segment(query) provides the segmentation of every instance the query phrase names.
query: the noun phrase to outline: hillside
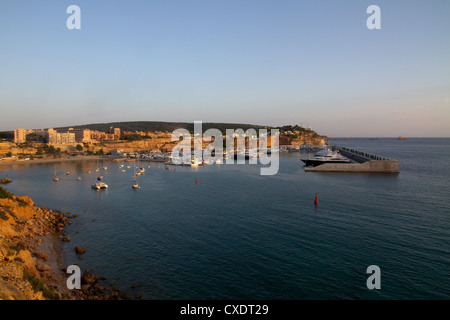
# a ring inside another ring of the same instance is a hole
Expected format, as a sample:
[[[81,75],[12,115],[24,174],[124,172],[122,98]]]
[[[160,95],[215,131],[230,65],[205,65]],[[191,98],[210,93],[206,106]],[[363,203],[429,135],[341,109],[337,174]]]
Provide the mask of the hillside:
[[[116,127],[121,129],[121,131],[148,131],[155,132],[153,131],[171,132],[177,129],[183,128],[193,132],[194,128],[194,123],[180,122],[170,122],[148,121],[136,121],[132,122],[117,122],[103,123],[80,125],[65,127],[61,127],[56,129],[81,128],[85,128],[87,129],[105,132],[109,131],[110,127]],[[203,123],[202,126],[203,130],[207,130],[211,128],[215,128],[225,132],[226,129],[236,129],[240,128],[246,130],[250,128],[259,129],[269,127],[265,126],[248,124],[226,123]]]

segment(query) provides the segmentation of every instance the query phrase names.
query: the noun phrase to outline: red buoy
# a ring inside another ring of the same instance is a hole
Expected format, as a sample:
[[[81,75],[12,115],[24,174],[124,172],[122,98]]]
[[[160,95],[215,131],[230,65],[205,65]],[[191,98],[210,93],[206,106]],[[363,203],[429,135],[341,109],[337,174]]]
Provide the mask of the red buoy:
[[[196,178],[195,183],[197,184],[198,183]]]
[[[315,199],[314,204],[317,205],[318,203],[317,192],[315,195]]]
[[[174,168],[174,171],[176,171],[176,168]]]

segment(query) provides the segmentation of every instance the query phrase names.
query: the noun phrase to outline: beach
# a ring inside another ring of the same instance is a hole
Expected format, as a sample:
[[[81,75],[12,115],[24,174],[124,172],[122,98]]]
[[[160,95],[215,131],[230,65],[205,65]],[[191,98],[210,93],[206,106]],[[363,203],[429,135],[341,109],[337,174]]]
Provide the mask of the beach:
[[[74,157],[60,158],[55,158],[39,159],[27,160],[5,161],[0,161],[0,166],[20,165],[39,164],[47,164],[51,163],[70,162],[74,161],[95,160],[112,160],[117,159],[117,157],[109,156],[72,156]]]

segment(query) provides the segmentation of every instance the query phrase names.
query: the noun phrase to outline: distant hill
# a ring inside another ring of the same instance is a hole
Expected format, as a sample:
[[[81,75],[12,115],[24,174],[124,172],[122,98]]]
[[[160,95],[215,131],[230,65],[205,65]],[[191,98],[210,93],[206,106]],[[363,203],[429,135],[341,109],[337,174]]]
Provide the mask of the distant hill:
[[[171,132],[177,129],[182,128],[186,129],[193,133],[194,129],[194,123],[180,122],[170,122],[148,121],[136,121],[132,122],[116,122],[91,124],[61,127],[55,129],[82,128],[105,132],[109,131],[110,127],[114,127],[119,128],[123,131],[132,131],[130,132],[139,131],[166,131]],[[223,132],[227,129],[236,129],[240,128],[244,130],[251,128],[257,129],[270,128],[266,126],[247,124],[223,123],[202,123],[202,127],[203,131],[207,130],[211,128],[215,128]]]
[[[129,122],[116,122],[102,123],[67,126],[54,128],[57,129],[66,129],[70,128],[87,129],[104,132],[108,132],[111,127],[120,128],[121,132],[126,131],[134,132],[139,131],[147,132],[148,131],[155,132],[153,131],[172,132],[177,129],[182,128],[186,129],[193,134],[194,128],[194,123],[182,122],[145,121],[131,121]],[[235,130],[239,128],[245,130],[252,128],[257,130],[260,129],[279,129],[280,132],[299,131],[303,134],[304,132],[318,136],[318,135],[315,131],[296,125],[287,125],[279,127],[274,127],[250,124],[228,123],[223,123],[203,122],[202,127],[203,131],[213,128],[216,128],[225,134],[227,129],[231,129]],[[14,137],[14,131],[4,131],[0,133],[0,139],[12,140]]]

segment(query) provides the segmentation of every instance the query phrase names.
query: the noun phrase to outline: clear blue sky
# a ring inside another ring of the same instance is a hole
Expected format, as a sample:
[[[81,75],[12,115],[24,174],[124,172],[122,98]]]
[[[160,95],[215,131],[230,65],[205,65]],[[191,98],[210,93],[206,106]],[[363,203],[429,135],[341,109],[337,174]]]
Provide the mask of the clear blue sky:
[[[450,1],[446,0],[332,0],[271,0],[153,0],[149,1],[101,0],[1,0],[0,8],[0,131],[18,128],[41,128],[114,121],[174,121],[235,122],[267,125],[308,124],[319,133],[334,136],[450,136]],[[81,30],[67,30],[67,7],[73,3],[81,7]],[[381,30],[368,30],[366,9],[371,3],[381,7]]]

